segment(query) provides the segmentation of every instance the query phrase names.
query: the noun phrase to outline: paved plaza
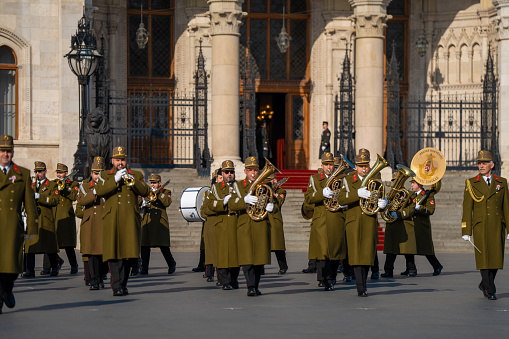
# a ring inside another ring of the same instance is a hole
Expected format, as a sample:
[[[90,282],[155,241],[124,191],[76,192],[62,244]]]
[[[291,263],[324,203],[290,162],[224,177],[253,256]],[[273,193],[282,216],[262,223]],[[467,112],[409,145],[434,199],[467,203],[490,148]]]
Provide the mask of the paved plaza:
[[[399,272],[404,270],[404,257],[397,258],[394,278],[368,282],[368,298],[357,298],[355,284],[339,282],[332,293],[317,287],[316,275],[300,273],[307,263],[306,253],[288,253],[289,272],[283,276],[278,276],[274,256],[272,265],[266,267],[266,275],[262,277],[260,288],[263,296],[247,297],[242,273],[240,290],[223,291],[213,283],[207,283],[200,273],[191,272],[198,262],[198,253],[176,251],[177,272],[169,277],[161,254],[157,251],[152,252],[150,275],[131,278],[128,285],[130,295],[113,298],[111,288],[90,292],[83,282],[82,266],[78,275],[69,275],[70,267],[65,262],[59,277],[17,278],[14,291],[17,303],[14,309],[3,308],[3,313],[0,317],[0,338],[132,338],[145,336],[149,338],[276,338],[317,338],[324,335],[357,338],[427,338],[485,338],[493,335],[497,338],[506,337],[509,329],[509,272],[500,270],[497,276],[498,301],[488,301],[477,288],[481,276],[475,271],[473,253],[437,253],[445,268],[441,275],[433,278],[431,267],[423,257],[416,257],[418,277],[399,277]],[[37,256],[37,274],[42,263],[42,256]],[[381,266],[386,258],[379,251]]]

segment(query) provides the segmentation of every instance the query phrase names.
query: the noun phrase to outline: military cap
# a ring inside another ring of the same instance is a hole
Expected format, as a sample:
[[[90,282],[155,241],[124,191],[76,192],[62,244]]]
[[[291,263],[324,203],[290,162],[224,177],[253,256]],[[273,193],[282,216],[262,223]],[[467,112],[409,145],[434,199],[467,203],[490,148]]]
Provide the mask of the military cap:
[[[212,177],[212,178],[216,178],[217,176],[218,169],[217,169],[213,172]]]
[[[13,137],[9,135],[4,135],[0,136],[0,150],[12,150],[14,147],[13,141]]]
[[[323,121],[323,124],[327,124],[328,126],[328,122],[327,121]]]
[[[220,176],[218,175],[222,175],[222,170],[223,169],[219,168],[215,171],[215,177]]]
[[[42,171],[46,170],[46,164],[44,162],[40,161],[36,161],[34,162],[35,166],[34,170],[37,171]]]
[[[245,161],[245,168],[259,168],[258,160],[255,157],[251,156],[252,157],[248,157]]]
[[[491,152],[484,150],[482,150],[478,152],[478,155],[477,162],[488,162],[493,161],[493,157]]]
[[[68,172],[68,166],[65,166],[67,165],[61,163],[57,163],[57,164],[56,172],[59,173],[63,173]]]
[[[229,170],[235,170],[234,164],[231,160],[227,160],[222,162],[221,169],[222,171]]]
[[[116,146],[118,147],[113,148],[112,157],[115,158],[127,158],[127,150],[126,148],[121,146]]]
[[[366,149],[360,149],[358,155],[355,156],[355,164],[358,165],[365,165],[369,164],[370,160],[370,152]]]
[[[99,172],[105,169],[105,161],[103,157],[98,156],[96,157],[95,157],[92,165],[91,168],[92,171]]]
[[[322,164],[334,164],[334,158],[331,152],[326,152],[322,154],[321,159]]]
[[[150,174],[149,182],[153,183],[158,182],[162,181],[161,180],[161,176],[157,174],[153,173]]]

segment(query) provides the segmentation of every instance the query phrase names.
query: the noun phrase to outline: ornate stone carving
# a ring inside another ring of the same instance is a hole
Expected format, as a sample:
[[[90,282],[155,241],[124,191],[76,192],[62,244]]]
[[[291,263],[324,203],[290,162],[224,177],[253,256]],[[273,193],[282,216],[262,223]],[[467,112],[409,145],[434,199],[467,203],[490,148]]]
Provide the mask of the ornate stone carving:
[[[384,30],[386,26],[387,15],[366,15],[363,14],[359,15],[354,15],[352,18],[355,24],[356,30],[356,34],[357,38],[375,37],[382,38],[384,37]]]
[[[221,11],[219,12],[207,12],[210,16],[211,23],[211,27],[212,35],[239,35],[239,28],[242,23],[241,18],[247,15],[247,12],[235,11]]]

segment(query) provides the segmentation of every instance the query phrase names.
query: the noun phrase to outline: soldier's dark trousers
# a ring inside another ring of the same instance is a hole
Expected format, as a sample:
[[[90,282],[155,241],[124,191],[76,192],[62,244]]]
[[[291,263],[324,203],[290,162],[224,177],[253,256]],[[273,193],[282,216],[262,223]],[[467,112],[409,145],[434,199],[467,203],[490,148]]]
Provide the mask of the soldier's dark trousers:
[[[354,270],[356,281],[357,291],[362,293],[366,291],[367,290],[367,286],[366,284],[368,271],[370,267],[371,266],[365,265],[361,265],[357,266],[354,266]]]
[[[35,254],[33,253],[29,253],[27,254],[26,255],[26,271],[30,273],[35,273]],[[57,269],[58,264],[57,259],[57,253],[49,253],[47,254],[50,265],[50,269]]]
[[[205,266],[205,250],[201,249],[200,248],[200,253],[199,262],[197,267],[202,268],[206,267]]]
[[[384,265],[384,269],[385,273],[393,273],[394,269],[394,264],[397,257],[397,255],[395,254],[386,254],[386,260]],[[406,268],[409,272],[410,273],[416,273],[417,271],[415,263],[415,256],[412,254],[405,254]]]
[[[354,274],[353,268],[349,263],[348,258],[346,258],[342,260],[343,270],[343,274],[345,277],[348,276],[353,276]]]
[[[481,278],[482,278],[481,283],[485,288],[488,294],[492,294],[496,293],[496,288],[494,282],[498,269],[482,269],[480,270]]]
[[[217,273],[218,281],[223,285],[227,284],[236,283],[238,279],[238,276],[240,272],[240,267],[233,267],[231,268],[217,268]]]
[[[89,258],[89,259],[88,263],[90,275],[90,281],[91,285],[96,285],[102,282],[103,282],[102,275],[103,275],[102,268],[102,256],[100,255],[91,255],[87,257]]]
[[[337,275],[337,270],[339,266],[339,260],[316,260],[317,270],[317,280],[332,285]]]
[[[131,268],[133,266],[137,265],[138,261],[138,258],[132,258],[130,259],[114,259],[108,260],[111,277],[111,287],[113,291],[121,289],[126,288]]]
[[[264,266],[262,265],[243,265],[242,267],[246,282],[248,288],[258,288],[262,271]]]
[[[433,269],[437,269],[440,268],[441,265],[439,261],[435,255],[425,255],[426,258],[433,268]]]
[[[84,261],[83,264],[84,268],[85,282],[87,286],[90,284],[91,280],[91,276],[89,266],[89,261]]]
[[[378,273],[379,271],[379,264],[378,255],[376,251],[375,255],[375,259],[374,264],[375,265],[371,266],[371,272],[374,273]]]
[[[205,274],[207,277],[208,278],[213,278],[215,269],[214,268],[212,264],[207,264],[209,265],[205,265]]]
[[[276,256],[276,257],[280,270],[283,270],[288,268],[286,258],[286,254],[284,250],[275,250],[271,252],[274,252]]]
[[[73,247],[64,247],[69,263],[71,266],[72,267],[78,266],[77,260],[76,257],[75,248]]]
[[[150,255],[151,251],[149,246],[141,246],[142,271],[148,272],[149,263],[150,259]],[[162,254],[169,268],[170,267],[175,263],[174,257],[173,257],[169,247],[165,246],[161,246],[163,247],[159,247]]]
[[[309,259],[308,264],[308,265],[307,269],[310,271],[316,270],[317,268],[317,263],[316,259]]]
[[[14,282],[17,279],[18,275],[17,273],[0,273],[0,297],[1,299],[3,297],[3,293],[10,294],[12,293]],[[1,305],[0,308],[1,310]]]

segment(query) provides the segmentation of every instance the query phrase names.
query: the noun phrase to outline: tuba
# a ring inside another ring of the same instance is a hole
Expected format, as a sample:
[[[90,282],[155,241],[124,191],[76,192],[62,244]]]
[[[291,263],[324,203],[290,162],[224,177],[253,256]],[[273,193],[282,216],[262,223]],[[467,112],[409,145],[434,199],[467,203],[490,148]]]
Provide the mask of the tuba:
[[[391,223],[396,220],[391,216],[391,212],[394,212],[400,209],[404,201],[410,196],[410,192],[406,189],[402,188],[406,180],[410,177],[414,177],[415,173],[409,168],[405,166],[401,165],[397,165],[398,170],[398,174],[393,183],[389,192],[386,197],[388,203],[386,209],[382,212],[381,216],[386,222]]]
[[[326,182],[325,187],[329,187],[333,192],[333,197],[324,199],[324,204],[327,209],[332,212],[336,212],[340,209],[340,205],[337,199],[341,186],[341,180],[337,178],[342,173],[349,168],[354,168],[354,165],[347,159],[342,155],[340,155],[341,159],[341,162],[335,171],[331,175]]]
[[[150,202],[155,202],[157,199],[157,192],[152,190],[151,190],[147,198]],[[160,188],[161,192],[170,182],[170,180],[169,180],[163,184]]]
[[[390,165],[384,158],[377,154],[377,160],[375,164],[371,170],[361,183],[361,188],[365,187],[372,193],[369,199],[360,198],[360,207],[363,212],[367,215],[372,215],[376,214],[379,210],[378,203],[378,199],[384,198],[385,194],[385,190],[384,185],[380,179],[373,179],[381,170]]]
[[[74,170],[67,176],[63,179],[56,179],[55,182],[56,183],[58,187],[58,191],[62,191],[65,189],[66,183],[65,183],[67,179],[68,179],[78,172],[77,170]]]
[[[253,220],[257,221],[261,221],[267,216],[268,212],[266,209],[267,204],[273,202],[273,190],[270,186],[263,183],[266,178],[275,172],[281,173],[275,166],[271,164],[269,160],[265,158],[266,163],[262,171],[252,184],[249,190],[249,194],[257,196],[258,200],[256,205],[246,204],[246,212]]]

